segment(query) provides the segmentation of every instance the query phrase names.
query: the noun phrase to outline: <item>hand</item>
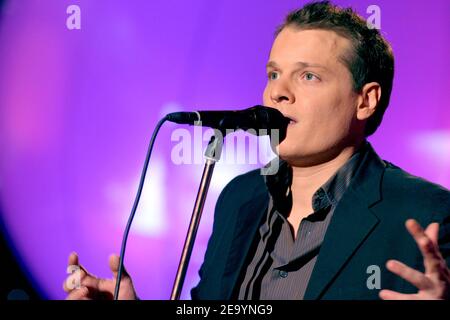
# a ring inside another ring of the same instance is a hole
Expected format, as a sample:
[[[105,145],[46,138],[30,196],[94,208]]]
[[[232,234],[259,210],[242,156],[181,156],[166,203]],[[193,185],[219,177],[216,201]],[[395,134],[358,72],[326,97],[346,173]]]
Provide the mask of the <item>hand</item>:
[[[446,299],[450,299],[450,271],[446,263],[439,250],[438,243],[439,223],[431,223],[424,231],[417,221],[410,219],[406,221],[406,228],[413,237],[417,244],[424,258],[425,273],[415,270],[396,260],[389,260],[386,265],[387,269],[409,282],[420,290],[414,294],[404,294],[389,290],[381,290],[379,294],[381,299],[398,300],[421,300]]]
[[[79,265],[78,255],[75,253],[71,253],[68,262],[69,266],[76,266],[78,269],[67,277],[63,284],[63,288],[68,294],[66,298],[68,300],[112,300],[114,295],[116,280],[119,264],[119,256],[115,255],[111,255],[109,259],[109,265],[113,275],[113,279],[107,279],[99,278],[89,273],[83,266]],[[124,270],[121,280],[119,295],[119,300],[133,300],[137,298],[132,282],[132,280],[128,273]]]

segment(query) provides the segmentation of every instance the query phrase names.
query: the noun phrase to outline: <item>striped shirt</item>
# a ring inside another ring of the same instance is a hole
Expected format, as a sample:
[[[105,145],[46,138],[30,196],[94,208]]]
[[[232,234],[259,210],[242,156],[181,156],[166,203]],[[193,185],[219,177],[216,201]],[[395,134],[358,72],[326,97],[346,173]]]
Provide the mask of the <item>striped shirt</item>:
[[[312,205],[314,212],[301,221],[296,239],[294,239],[287,217],[292,204],[292,196],[290,190],[290,185],[292,177],[291,171],[287,163],[281,161],[279,172],[273,176],[265,176],[270,195],[269,207],[266,217],[259,230],[256,248],[250,253],[249,260],[242,282],[238,286],[238,299],[243,300],[302,300],[315,264],[328,226],[337,205],[348,187],[362,157],[362,153],[367,148],[360,148],[326,183],[315,192],[312,198]]]

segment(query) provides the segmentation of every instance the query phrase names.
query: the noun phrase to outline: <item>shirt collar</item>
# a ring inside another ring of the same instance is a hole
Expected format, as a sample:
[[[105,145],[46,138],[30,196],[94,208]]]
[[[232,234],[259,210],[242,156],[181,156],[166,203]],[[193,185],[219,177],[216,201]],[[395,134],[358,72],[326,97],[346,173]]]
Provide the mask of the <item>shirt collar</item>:
[[[330,206],[336,206],[342,197],[349,185],[354,175],[363,156],[368,149],[369,143],[365,140],[362,145],[342,167],[325,183],[315,192],[312,198],[312,206],[315,212]],[[276,174],[265,176],[265,181],[275,209],[286,216],[289,213],[292,206],[292,198],[290,190],[290,186],[292,182],[292,170],[286,161],[276,158],[270,162],[266,168],[269,166],[273,167],[274,161],[278,161],[279,168]]]

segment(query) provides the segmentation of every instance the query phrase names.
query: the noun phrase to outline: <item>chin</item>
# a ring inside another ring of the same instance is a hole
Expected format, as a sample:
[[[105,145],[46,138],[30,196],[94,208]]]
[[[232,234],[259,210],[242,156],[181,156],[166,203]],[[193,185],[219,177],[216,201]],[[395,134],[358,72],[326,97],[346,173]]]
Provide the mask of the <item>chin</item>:
[[[298,160],[303,158],[308,157],[308,152],[301,147],[297,145],[288,144],[286,141],[281,143],[281,144],[277,146],[276,151],[277,155],[282,159],[289,162],[294,160],[296,159]],[[309,156],[311,155],[310,153]]]
[[[312,146],[305,143],[301,143],[298,141],[294,144],[284,143],[288,141],[285,141],[276,147],[276,152],[279,157],[287,162],[292,165],[299,166],[310,166],[319,164],[329,157],[332,152],[333,148],[328,147],[324,146]]]

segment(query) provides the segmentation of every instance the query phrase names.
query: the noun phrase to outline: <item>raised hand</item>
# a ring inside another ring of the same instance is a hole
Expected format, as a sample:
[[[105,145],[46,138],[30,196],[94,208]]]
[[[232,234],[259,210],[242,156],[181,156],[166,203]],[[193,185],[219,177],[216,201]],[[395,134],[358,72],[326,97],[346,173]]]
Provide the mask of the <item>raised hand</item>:
[[[413,285],[418,288],[418,292],[414,294],[406,294],[388,290],[381,290],[379,294],[381,299],[398,300],[419,300],[446,299],[450,299],[450,271],[445,260],[439,250],[438,243],[439,223],[432,223],[424,230],[417,221],[410,219],[406,221],[406,227],[416,242],[424,258],[425,273],[420,272],[396,260],[389,260],[386,265],[387,269],[409,282]]]
[[[77,253],[70,253],[68,264],[71,269],[75,269],[75,271],[67,277],[63,284],[63,288],[68,294],[66,298],[68,300],[112,300],[113,298],[119,264],[119,256],[115,255],[111,255],[109,259],[109,265],[113,275],[112,279],[99,278],[89,273],[84,267],[79,264],[79,259]],[[119,300],[133,300],[137,298],[133,285],[132,280],[128,273],[124,270],[121,280],[119,296]]]

